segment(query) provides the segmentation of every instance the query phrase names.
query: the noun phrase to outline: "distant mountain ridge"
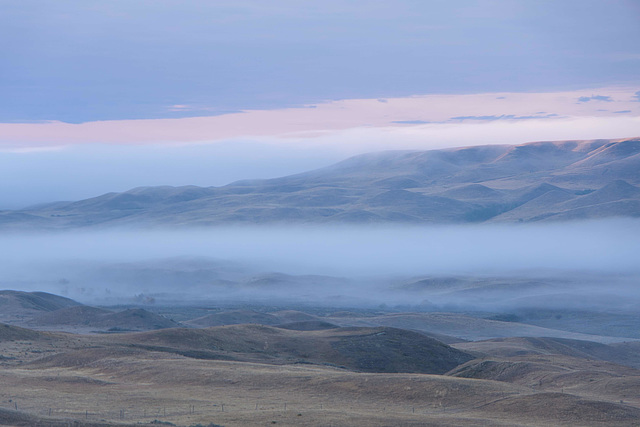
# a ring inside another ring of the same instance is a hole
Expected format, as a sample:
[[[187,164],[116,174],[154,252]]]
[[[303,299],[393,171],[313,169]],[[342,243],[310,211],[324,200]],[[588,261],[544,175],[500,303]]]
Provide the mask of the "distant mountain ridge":
[[[423,151],[390,151],[359,155],[325,168],[275,179],[240,181],[221,187],[140,187],[121,193],[113,193],[75,202],[58,202],[21,210],[0,211],[0,227],[4,229],[42,228],[49,229],[84,227],[133,226],[202,226],[233,223],[361,223],[384,222],[426,223],[521,222],[640,216],[640,137],[614,140],[539,142],[517,145],[494,145]]]

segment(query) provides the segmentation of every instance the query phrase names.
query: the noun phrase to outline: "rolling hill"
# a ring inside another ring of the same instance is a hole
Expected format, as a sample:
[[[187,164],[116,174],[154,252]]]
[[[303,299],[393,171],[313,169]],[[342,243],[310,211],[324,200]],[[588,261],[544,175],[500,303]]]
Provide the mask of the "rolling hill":
[[[29,321],[29,325],[39,327],[58,327],[62,326],[83,327],[90,327],[104,330],[117,331],[151,330],[158,329],[180,327],[180,324],[172,320],[140,308],[131,308],[117,312],[113,312],[88,306],[80,306],[66,308],[50,312],[44,313],[35,317]]]
[[[520,222],[598,218],[615,216],[640,217],[640,138],[616,140],[538,142],[519,145],[495,145],[425,151],[393,151],[359,155],[325,168],[275,179],[240,181],[221,187],[140,187],[121,193],[109,193],[94,198],[72,202],[59,202],[21,210],[0,212],[0,227],[5,229],[36,228],[52,229],[101,226],[202,226],[232,223],[270,223],[279,222],[316,223],[391,222],[424,223]]]
[[[81,304],[68,298],[44,292],[28,292],[13,290],[0,290],[0,321],[4,322],[25,319],[48,312],[74,307],[81,306]]]

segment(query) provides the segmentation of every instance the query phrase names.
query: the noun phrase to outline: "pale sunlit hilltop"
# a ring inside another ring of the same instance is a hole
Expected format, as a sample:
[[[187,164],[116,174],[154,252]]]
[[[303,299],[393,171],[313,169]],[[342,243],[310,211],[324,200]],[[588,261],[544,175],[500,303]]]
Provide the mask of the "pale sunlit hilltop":
[[[640,7],[636,0],[564,0],[560,2],[517,0],[386,1],[192,0],[23,0],[0,3],[0,296],[0,426],[42,427],[171,426],[177,427],[288,426],[640,426],[640,43]]]
[[[636,217],[640,215],[640,138],[617,140],[543,142],[518,145],[483,146],[429,151],[395,151],[360,155],[326,168],[275,179],[240,181],[221,187],[140,187],[121,193],[110,193],[81,201],[52,203],[18,211],[0,212],[0,225],[9,228],[65,228],[95,226],[216,225],[228,223],[322,223],[335,222],[358,223],[383,222],[418,223],[449,223],[569,220],[611,217]]]

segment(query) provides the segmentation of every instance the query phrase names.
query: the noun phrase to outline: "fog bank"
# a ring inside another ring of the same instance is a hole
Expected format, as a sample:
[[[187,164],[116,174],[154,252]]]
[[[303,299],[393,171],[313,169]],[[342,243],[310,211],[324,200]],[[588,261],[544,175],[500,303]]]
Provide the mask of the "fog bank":
[[[398,226],[252,226],[197,229],[143,231],[108,231],[6,234],[0,238],[0,288],[62,294],[86,303],[116,304],[177,303],[208,303],[309,304],[339,306],[377,306],[381,304],[402,304],[426,308],[501,310],[532,306],[545,307],[549,306],[607,308],[634,310],[640,299],[638,288],[640,273],[637,256],[640,251],[640,219],[615,219],[584,222],[512,225]]]
[[[204,229],[137,231],[77,231],[39,234],[11,234],[0,237],[2,252],[0,266],[6,274],[46,264],[77,261],[125,262],[174,257],[204,257],[229,260],[255,265],[266,271],[278,271],[294,274],[315,274],[349,276],[499,273],[533,270],[581,270],[611,272],[638,272],[637,255],[640,251],[640,221],[634,218],[580,222],[515,225],[389,226],[270,226],[215,227]]]

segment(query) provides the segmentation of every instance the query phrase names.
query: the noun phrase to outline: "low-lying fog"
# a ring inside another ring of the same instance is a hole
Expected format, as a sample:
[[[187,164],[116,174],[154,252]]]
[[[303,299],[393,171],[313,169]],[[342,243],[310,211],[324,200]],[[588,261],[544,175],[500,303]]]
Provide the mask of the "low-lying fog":
[[[443,305],[479,308],[534,304],[550,305],[635,307],[640,296],[640,219],[618,219],[567,223],[500,225],[402,226],[253,226],[179,230],[131,231],[80,231],[39,234],[6,234],[0,238],[0,288],[45,291],[65,295],[87,303],[146,303],[240,301],[276,304],[290,302],[317,304],[376,306],[383,303],[425,307]]]

